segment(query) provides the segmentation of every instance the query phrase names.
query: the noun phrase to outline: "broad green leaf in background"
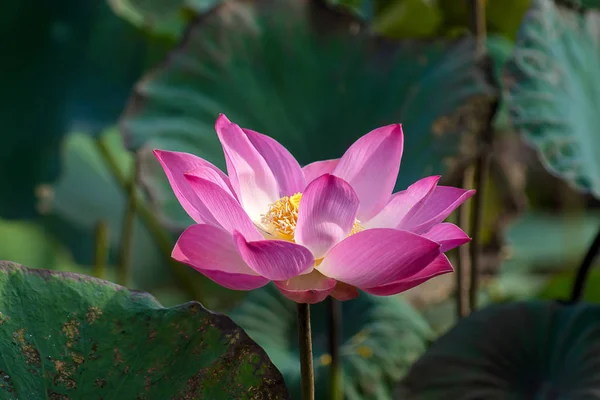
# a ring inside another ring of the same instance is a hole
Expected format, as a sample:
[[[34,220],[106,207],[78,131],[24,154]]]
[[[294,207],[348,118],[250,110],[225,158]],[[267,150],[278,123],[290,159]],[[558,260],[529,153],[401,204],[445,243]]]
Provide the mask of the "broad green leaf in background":
[[[458,400],[477,399],[589,399],[600,397],[600,369],[598,365],[600,346],[600,306],[582,304],[566,306],[551,302],[520,302],[488,307],[460,321],[458,325],[432,345],[422,358],[415,363],[399,388],[395,398],[427,400],[448,399]]]
[[[122,122],[126,142],[131,149],[156,148],[184,151],[196,154],[223,168],[224,162],[221,148],[214,130],[214,123],[219,113],[225,113],[232,121],[276,138],[304,164],[317,160],[340,157],[351,142],[375,128],[386,124],[402,122],[405,134],[405,149],[397,189],[403,188],[425,175],[442,173],[460,157],[471,150],[463,117],[488,109],[488,100],[492,93],[474,62],[473,42],[467,40],[456,42],[406,42],[382,43],[355,29],[357,25],[309,1],[286,0],[259,2],[229,1],[192,26],[181,46],[172,53],[163,65],[140,82]],[[154,187],[169,191],[160,198],[173,197],[165,183],[164,173],[155,167]],[[177,215],[167,215],[184,226],[192,221],[174,206],[178,211]]]
[[[111,283],[80,275],[44,270],[31,269],[3,261],[0,265],[0,373],[3,378],[0,388],[0,397],[7,400],[20,399],[141,399],[154,400],[177,399],[257,399],[268,393],[270,399],[288,399],[281,374],[272,364],[263,350],[226,316],[210,312],[197,303],[189,303],[166,309],[148,294],[129,290]]]
[[[600,148],[600,85],[597,74],[600,69],[600,13],[589,11],[583,14],[559,6],[549,0],[534,0],[522,24],[511,62],[507,64],[508,101],[511,108],[512,121],[516,129],[538,150],[544,164],[552,172],[565,179],[579,189],[593,193],[596,197],[600,197],[600,158],[597,153]]]
[[[345,398],[349,400],[370,399],[390,399],[393,382],[401,378],[415,359],[422,353],[433,336],[433,332],[417,312],[401,299],[392,297],[377,297],[362,293],[356,300],[342,302],[342,343],[340,349],[344,371],[344,384]],[[298,349],[296,304],[283,297],[272,284],[252,292],[239,307],[230,314],[231,318],[245,330],[251,338],[261,345],[282,373],[293,398],[300,399],[300,366],[298,362]],[[329,367],[331,357],[328,353],[327,305],[323,302],[311,306],[311,314],[317,399],[328,398]]]
[[[150,33],[172,39],[178,38],[183,34],[186,24],[195,16],[207,11],[223,0],[106,0],[116,14],[122,17],[137,27],[149,31]]]
[[[2,142],[0,148],[0,185],[6,193],[0,199],[0,216],[7,218],[31,218],[35,216],[36,188],[38,184],[52,182],[60,173],[59,148],[63,136],[75,125],[94,131],[114,122],[124,105],[133,84],[141,74],[148,58],[146,42],[138,31],[113,14],[103,1],[85,2],[70,0],[42,4],[32,0],[5,0],[0,15],[0,34],[3,51],[0,76],[3,100],[0,104],[0,120]]]

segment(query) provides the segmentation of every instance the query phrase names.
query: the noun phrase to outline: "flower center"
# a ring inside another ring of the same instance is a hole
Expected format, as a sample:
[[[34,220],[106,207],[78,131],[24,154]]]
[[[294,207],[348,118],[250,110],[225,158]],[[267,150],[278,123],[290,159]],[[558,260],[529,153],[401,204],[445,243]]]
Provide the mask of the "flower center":
[[[298,211],[302,195],[301,193],[297,193],[291,196],[286,196],[269,205],[269,208],[266,214],[262,215],[261,222],[268,232],[283,240],[294,241],[294,236],[298,218]],[[352,235],[365,229],[360,225],[360,221],[356,220],[349,235]]]

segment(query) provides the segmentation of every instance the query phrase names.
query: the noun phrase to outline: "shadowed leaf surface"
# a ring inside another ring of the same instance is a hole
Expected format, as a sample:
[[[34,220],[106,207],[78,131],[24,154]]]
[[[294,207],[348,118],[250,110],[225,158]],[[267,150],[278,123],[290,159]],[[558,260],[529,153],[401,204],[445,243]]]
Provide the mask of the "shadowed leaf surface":
[[[487,109],[490,91],[474,61],[473,43],[469,40],[448,42],[385,42],[369,36],[356,21],[306,0],[280,1],[229,1],[191,25],[180,47],[173,51],[163,65],[139,83],[122,122],[127,144],[132,149],[143,147],[184,151],[196,154],[224,168],[223,154],[214,130],[214,123],[219,113],[223,113],[240,125],[274,137],[290,150],[303,165],[316,160],[340,157],[348,146],[361,136],[382,125],[401,122],[405,133],[405,149],[397,189],[402,189],[425,175],[442,173],[459,158],[471,150],[465,116],[479,115],[478,111]],[[182,225],[190,223],[165,184],[164,172],[149,166],[146,171],[158,171],[150,181],[165,214]]]
[[[0,262],[0,399],[144,399],[149,400],[182,399],[286,399],[287,394],[281,375],[271,363],[262,349],[226,316],[209,312],[197,302],[164,309],[152,296],[142,292],[133,292],[123,287],[81,275],[26,268],[9,262]]]
[[[596,11],[581,13],[556,5],[552,0],[535,0],[523,20],[511,61],[507,65],[506,85],[508,89],[510,110],[514,126],[538,151],[546,167],[552,172],[565,179],[579,189],[592,192],[596,197],[600,197],[600,159],[597,155],[600,144],[600,82],[597,77],[600,66],[600,13]]]
[[[459,322],[457,326],[438,340],[412,368],[400,387],[396,398],[422,400],[451,399],[455,400],[496,399],[528,400],[533,399],[597,399],[600,395],[600,366],[599,362],[600,342],[600,307],[586,304],[566,306],[551,302],[523,302],[488,307]]]
[[[351,400],[390,399],[393,382],[401,378],[416,358],[425,351],[427,344],[433,337],[433,332],[423,318],[407,303],[396,297],[377,297],[362,293],[356,300],[342,302],[342,332],[340,352],[343,369],[345,398]],[[296,304],[283,297],[272,284],[251,292],[241,305],[230,314],[232,319],[242,327],[250,337],[262,346],[282,373],[294,399],[300,399],[301,378],[300,373],[297,327]],[[311,313],[316,389],[316,399],[327,399],[329,395],[329,380],[331,357],[328,353],[328,340],[327,303],[322,302],[311,306]]]

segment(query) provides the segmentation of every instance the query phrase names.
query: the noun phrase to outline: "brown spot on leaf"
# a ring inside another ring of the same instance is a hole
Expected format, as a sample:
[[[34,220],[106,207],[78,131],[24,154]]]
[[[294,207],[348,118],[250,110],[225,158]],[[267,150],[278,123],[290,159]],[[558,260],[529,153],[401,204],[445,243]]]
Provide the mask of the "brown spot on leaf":
[[[65,336],[69,339],[67,342],[67,347],[70,348],[74,346],[74,342],[79,336],[79,330],[80,322],[75,319],[71,319],[63,325],[62,330]]]
[[[90,306],[92,307],[89,307],[87,312],[86,315],[86,320],[90,325],[94,323],[103,313],[101,309],[99,307],[95,306]]]
[[[96,386],[100,388],[104,388],[106,384],[106,380],[98,378],[94,380]]]
[[[26,331],[25,329],[21,329],[13,333],[13,336],[16,340],[25,358],[27,364],[32,365],[39,367],[41,366],[41,360],[40,355],[38,351],[35,347],[28,343],[25,337]]]
[[[114,354],[113,359],[113,365],[116,366],[124,362],[124,361],[120,352],[118,348],[114,348],[113,351]]]

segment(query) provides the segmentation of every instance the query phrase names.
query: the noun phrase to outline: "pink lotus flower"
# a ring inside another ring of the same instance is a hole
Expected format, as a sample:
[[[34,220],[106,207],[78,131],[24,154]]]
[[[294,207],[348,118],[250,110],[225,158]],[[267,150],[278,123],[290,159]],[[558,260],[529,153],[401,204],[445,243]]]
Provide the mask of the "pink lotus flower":
[[[231,123],[223,114],[216,122],[216,130],[225,154],[228,176],[210,163],[191,154],[157,150],[155,152],[181,205],[196,223],[185,230],[176,244],[172,254],[173,258],[190,266],[224,287],[236,290],[253,290],[273,281],[283,294],[295,302],[314,303],[322,301],[329,295],[344,301],[358,296],[358,288],[375,295],[392,295],[414,287],[438,275],[454,271],[444,252],[468,242],[470,238],[458,227],[442,221],[464,201],[473,195],[475,191],[437,185],[440,176],[425,177],[403,191],[392,194],[403,150],[403,134],[400,124],[386,126],[373,130],[355,142],[340,159],[315,162],[302,168],[292,155],[274,139]]]

